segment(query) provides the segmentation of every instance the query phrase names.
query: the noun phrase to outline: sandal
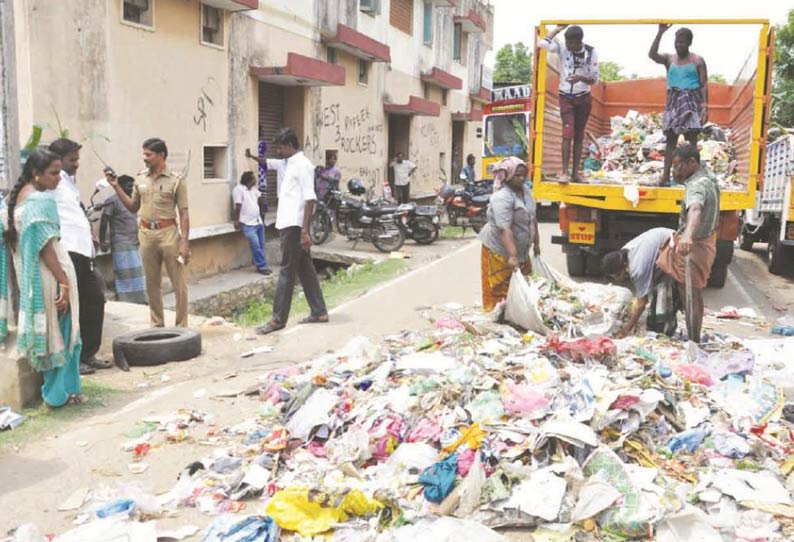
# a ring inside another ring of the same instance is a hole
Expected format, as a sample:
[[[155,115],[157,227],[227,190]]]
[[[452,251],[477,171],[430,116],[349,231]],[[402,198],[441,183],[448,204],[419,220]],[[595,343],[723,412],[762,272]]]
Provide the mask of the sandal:
[[[272,320],[265,325],[256,328],[256,332],[261,335],[266,335],[283,329],[287,326],[275,320]]]
[[[327,314],[322,316],[315,316],[311,315],[299,321],[299,324],[327,323],[329,322],[329,317]]]
[[[80,394],[74,394],[69,396],[66,405],[80,405],[86,403],[88,399],[84,395]]]
[[[100,370],[109,369],[113,367],[113,363],[108,360],[102,360],[95,357],[91,358],[83,363],[94,369]]]

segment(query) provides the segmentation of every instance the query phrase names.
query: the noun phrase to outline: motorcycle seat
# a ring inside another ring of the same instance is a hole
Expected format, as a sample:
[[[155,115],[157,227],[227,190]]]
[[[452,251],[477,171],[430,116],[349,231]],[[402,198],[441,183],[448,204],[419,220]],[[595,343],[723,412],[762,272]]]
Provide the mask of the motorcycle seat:
[[[487,206],[490,200],[490,195],[479,195],[471,198],[472,205],[482,207]]]
[[[363,215],[371,217],[375,217],[394,214],[398,210],[394,207],[373,207],[365,206],[361,208],[361,210]]]

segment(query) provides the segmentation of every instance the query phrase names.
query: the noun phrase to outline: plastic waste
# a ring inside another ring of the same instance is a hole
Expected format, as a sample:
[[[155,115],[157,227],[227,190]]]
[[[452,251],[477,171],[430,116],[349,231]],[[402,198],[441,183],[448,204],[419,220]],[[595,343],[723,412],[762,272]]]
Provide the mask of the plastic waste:
[[[702,366],[694,364],[679,364],[674,367],[674,371],[676,375],[683,379],[699,385],[710,386],[714,386],[714,381],[710,373]]]
[[[708,432],[704,430],[688,430],[673,436],[668,443],[667,447],[671,453],[676,453],[680,451],[686,451],[693,454],[700,446],[705,438],[708,434]]]
[[[787,337],[794,336],[794,327],[790,326],[772,326],[771,333],[773,334]]]
[[[458,457],[457,453],[452,453],[443,460],[438,462],[424,470],[419,478],[419,483],[425,486],[424,495],[428,501],[436,503],[441,503],[449,494],[452,490],[454,485],[457,471]]]
[[[279,491],[271,498],[266,507],[267,514],[272,517],[280,528],[298,533],[304,536],[314,535],[328,531],[336,524],[347,521],[350,516],[365,516],[373,514],[384,507],[382,503],[368,497],[360,490],[333,490],[313,489],[302,487],[293,487]]]
[[[504,317],[508,321],[526,330],[535,332],[544,335],[550,332],[544,323],[538,308],[540,296],[537,286],[528,284],[526,278],[517,270],[512,275],[508,289],[507,300]]]
[[[121,499],[101,507],[96,510],[95,513],[98,518],[102,519],[121,514],[128,516],[134,512],[135,508],[135,501],[128,499]]]
[[[240,520],[240,516],[223,515],[214,519],[205,532],[203,542],[278,542],[280,529],[270,516],[250,516]]]
[[[513,413],[520,414],[529,419],[537,419],[542,418],[548,413],[549,407],[549,402],[543,393],[527,385],[520,385],[508,382],[502,386],[502,400],[505,410]]]

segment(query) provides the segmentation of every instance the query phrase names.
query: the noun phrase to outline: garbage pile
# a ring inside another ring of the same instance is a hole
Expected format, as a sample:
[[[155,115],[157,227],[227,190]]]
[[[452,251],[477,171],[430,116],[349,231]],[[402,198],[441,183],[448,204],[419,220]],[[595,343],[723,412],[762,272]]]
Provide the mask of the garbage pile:
[[[625,117],[615,116],[611,118],[611,134],[597,139],[590,145],[589,156],[584,162],[585,179],[590,182],[658,186],[663,172],[666,140],[661,116],[657,113],[643,114],[630,110]],[[707,124],[700,137],[698,144],[702,161],[715,175],[719,181],[721,190],[742,191],[746,189],[737,177],[737,162],[734,147],[730,139],[730,130],[724,130],[714,124]]]
[[[450,304],[427,313],[434,326],[427,332],[406,331],[378,342],[356,337],[342,351],[305,364],[271,371],[258,380],[258,397],[240,423],[206,432],[207,454],[187,464],[170,492],[159,495],[109,489],[96,491],[78,513],[84,524],[54,540],[58,542],[105,540],[118,529],[143,533],[129,540],[153,542],[159,534],[150,521],[191,507],[211,516],[202,541],[245,541],[432,542],[441,541],[494,542],[506,539],[496,529],[529,529],[535,542],[652,539],[662,542],[749,540],[775,542],[794,539],[794,408],[787,407],[781,383],[794,378],[785,365],[725,337],[698,348],[673,339],[648,336],[617,340],[595,332],[622,309],[625,291],[607,286],[559,284],[547,277],[535,277],[531,284],[545,330],[529,333],[495,321],[494,317]],[[181,441],[188,432],[200,432],[209,415],[189,410],[142,421],[140,436],[125,445],[126,454],[145,456],[153,447]]]

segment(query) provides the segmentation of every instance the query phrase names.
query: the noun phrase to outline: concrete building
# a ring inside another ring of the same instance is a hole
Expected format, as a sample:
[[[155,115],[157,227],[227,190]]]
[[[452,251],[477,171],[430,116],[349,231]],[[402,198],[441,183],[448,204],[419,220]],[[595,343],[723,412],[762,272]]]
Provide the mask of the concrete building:
[[[320,165],[329,151],[337,151],[344,181],[354,176],[382,187],[388,177],[388,161],[399,150],[419,165],[413,194],[429,194],[438,185],[440,170],[455,176],[468,152],[480,155],[481,140],[476,137],[487,93],[482,87],[482,61],[492,44],[493,10],[487,0],[37,0],[14,0],[20,139],[26,139],[33,124],[45,126],[45,141],[56,138],[59,127],[84,144],[79,179],[84,201],[89,197],[106,161],[118,172],[134,174],[142,169],[140,143],[150,136],[162,137],[168,142],[170,168],[187,173],[194,259],[189,268],[192,275],[204,275],[249,264],[248,248],[231,224],[231,190],[243,171],[256,168],[243,156],[247,147],[255,151],[259,140],[269,141],[281,126],[291,126],[298,132],[308,157]],[[274,178],[269,180],[270,214],[274,219],[277,204]]]

